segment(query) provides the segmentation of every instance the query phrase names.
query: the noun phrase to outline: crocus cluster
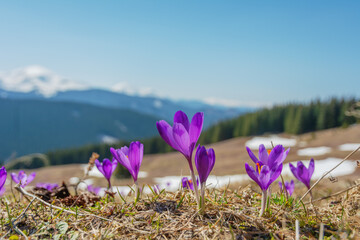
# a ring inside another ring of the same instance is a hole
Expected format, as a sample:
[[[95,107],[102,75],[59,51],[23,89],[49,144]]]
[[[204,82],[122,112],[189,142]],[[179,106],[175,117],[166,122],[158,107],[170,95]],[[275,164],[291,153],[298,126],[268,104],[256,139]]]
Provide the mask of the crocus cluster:
[[[293,180],[290,181],[292,182],[284,182],[285,186],[285,189],[283,189],[283,185],[281,181],[279,181],[279,188],[280,186],[281,191],[285,191],[286,190],[290,197],[294,191],[295,185]]]
[[[5,188],[5,184],[7,176],[7,172],[4,166],[0,168],[0,197],[4,194],[6,189]]]
[[[245,168],[248,175],[253,180],[258,184],[262,191],[262,201],[260,213],[261,217],[265,211],[267,199],[269,186],[281,175],[282,170],[284,161],[287,156],[290,149],[286,151],[282,145],[277,145],[270,151],[270,155],[263,144],[259,145],[259,159],[254,155],[250,148],[246,147],[249,155],[255,164],[255,169],[247,163],[245,163]]]
[[[186,114],[180,110],[174,114],[174,122],[172,126],[163,120],[157,122],[156,125],[160,135],[167,144],[184,155],[189,165],[191,176],[191,182],[182,179],[183,185],[185,181],[187,187],[193,186],[197,202],[200,208],[204,205],[200,203],[204,201],[204,190],[206,181],[215,163],[215,154],[212,148],[207,150],[202,146],[198,146],[195,156],[195,164],[198,172],[201,185],[202,201],[200,201],[197,184],[191,184],[198,180],[196,180],[192,160],[192,155],[202,130],[204,117],[203,113],[199,112],[195,114],[190,122]]]
[[[29,183],[33,181],[37,173],[33,172],[28,176],[22,169],[18,174],[14,173],[11,173],[11,177],[14,182],[18,184],[23,188],[29,184]]]

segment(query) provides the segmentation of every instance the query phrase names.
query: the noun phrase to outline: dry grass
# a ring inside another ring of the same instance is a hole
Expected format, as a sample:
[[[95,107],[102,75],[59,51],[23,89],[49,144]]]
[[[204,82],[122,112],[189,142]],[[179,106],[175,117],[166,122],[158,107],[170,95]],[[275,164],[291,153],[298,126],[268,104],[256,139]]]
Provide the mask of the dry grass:
[[[132,195],[123,200],[117,197],[107,196],[99,200],[90,201],[85,204],[73,204],[69,208],[61,201],[51,201],[53,205],[61,208],[50,207],[36,199],[26,196],[18,202],[19,196],[9,196],[1,201],[0,216],[1,227],[0,232],[1,237],[14,239],[15,236],[28,237],[32,239],[47,239],[51,238],[66,239],[295,239],[295,219],[300,221],[300,232],[302,239],[317,239],[319,235],[320,223],[324,224],[324,236],[329,237],[360,239],[360,187],[356,187],[333,198],[309,204],[298,202],[299,196],[288,200],[279,193],[273,193],[270,208],[263,217],[258,217],[261,196],[257,191],[257,187],[249,185],[232,190],[228,188],[222,189],[209,189],[206,196],[206,211],[203,216],[198,213],[195,199],[192,193],[186,190],[182,190],[174,193],[164,191],[159,194],[153,194],[144,196],[135,204]],[[322,190],[328,183],[319,186]],[[296,189],[303,193],[306,189]]]

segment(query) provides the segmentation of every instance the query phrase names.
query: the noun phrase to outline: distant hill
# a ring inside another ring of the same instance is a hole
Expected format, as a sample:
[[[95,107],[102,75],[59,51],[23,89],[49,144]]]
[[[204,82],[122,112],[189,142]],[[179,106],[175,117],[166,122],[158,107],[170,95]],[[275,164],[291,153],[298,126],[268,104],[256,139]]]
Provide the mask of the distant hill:
[[[338,99],[334,98],[327,101],[321,102],[316,100],[308,104],[290,104],[275,106],[269,109],[265,108],[254,112],[242,115],[242,116],[218,123],[203,131],[199,140],[199,144],[206,144],[219,142],[228,139],[245,136],[261,135],[265,133],[282,133],[299,134],[314,131],[338,127],[340,126],[345,127],[357,122],[356,118],[347,116],[344,113],[357,101],[354,99]],[[98,144],[76,148],[53,151],[46,153],[52,164],[57,165],[71,163],[86,163],[92,152],[98,152],[103,157],[110,157],[109,146],[120,147],[128,143],[124,141],[116,144]],[[173,149],[167,145],[161,137],[154,137],[147,139],[143,139],[145,154],[163,153],[173,151]]]
[[[130,110],[100,107],[87,104],[38,100],[24,100],[0,99],[0,110],[1,114],[0,121],[0,162],[15,153],[17,157],[26,154],[79,146],[92,143],[101,143],[99,142],[111,143],[119,140],[132,140],[141,138],[154,136],[157,132],[155,124],[159,118],[146,114],[140,113]]]
[[[173,101],[168,99],[150,95],[140,95],[135,93],[130,95],[125,93],[112,91],[112,85],[107,89],[97,89],[86,86],[62,77],[44,67],[35,65],[17,69],[6,72],[0,72],[0,98],[9,99],[35,99],[47,101],[65,102],[84,103],[102,107],[108,107],[131,110],[146,114],[156,116],[160,119],[172,120],[174,113],[179,110],[184,110],[188,115],[192,115],[197,112],[203,112],[206,116],[204,123],[204,128],[212,125],[219,121],[232,118],[244,113],[254,110],[250,107],[227,107],[219,105],[212,105],[199,101],[188,100],[178,101]]]

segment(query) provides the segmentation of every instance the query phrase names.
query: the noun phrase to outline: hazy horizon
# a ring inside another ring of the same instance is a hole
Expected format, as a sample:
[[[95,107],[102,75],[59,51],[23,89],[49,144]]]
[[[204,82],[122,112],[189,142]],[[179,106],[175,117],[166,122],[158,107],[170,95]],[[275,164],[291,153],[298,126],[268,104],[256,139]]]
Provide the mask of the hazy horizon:
[[[339,97],[360,96],[355,87],[360,74],[360,50],[359,46],[360,34],[357,30],[357,24],[360,20],[359,11],[360,3],[355,1],[340,2],[332,1],[302,2],[297,3],[284,1],[274,3],[240,2],[235,1],[163,2],[136,1],[132,2],[107,1],[100,4],[96,1],[69,1],[53,2],[41,1],[31,2],[10,1],[0,3],[0,29],[4,34],[0,41],[2,53],[0,57],[0,73],[32,65],[42,66],[69,80],[90,86],[108,89],[115,87],[122,92],[151,94],[176,100],[205,100],[209,103],[250,106],[265,106],[296,101],[305,102],[318,98],[325,99],[335,96]]]

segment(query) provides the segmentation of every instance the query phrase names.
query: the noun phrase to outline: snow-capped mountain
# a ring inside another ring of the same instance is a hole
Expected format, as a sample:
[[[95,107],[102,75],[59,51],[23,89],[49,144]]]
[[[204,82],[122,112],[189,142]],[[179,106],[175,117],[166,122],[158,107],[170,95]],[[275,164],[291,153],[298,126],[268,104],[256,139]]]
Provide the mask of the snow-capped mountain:
[[[176,102],[169,99],[157,97],[148,89],[144,92],[139,91],[123,84],[118,84],[108,89],[100,89],[88,87],[73,81],[67,79],[41,66],[34,65],[5,72],[0,72],[0,98],[17,99],[34,99],[50,101],[63,102],[84,103],[107,108],[126,109],[158,117],[160,119],[172,120],[173,114],[180,109],[190,115],[200,111],[206,115],[204,125],[206,127],[222,120],[234,117],[245,112],[253,110],[247,107],[243,108],[234,107],[218,106],[199,101],[195,101],[189,100]]]
[[[32,65],[24,68],[18,68],[10,71],[4,72],[0,72],[0,87],[1,89],[9,91],[26,93],[33,92],[48,98],[55,95],[59,92],[71,90],[83,90],[87,88],[87,87],[83,85],[67,79],[62,77],[47,69],[41,66],[36,65]]]

